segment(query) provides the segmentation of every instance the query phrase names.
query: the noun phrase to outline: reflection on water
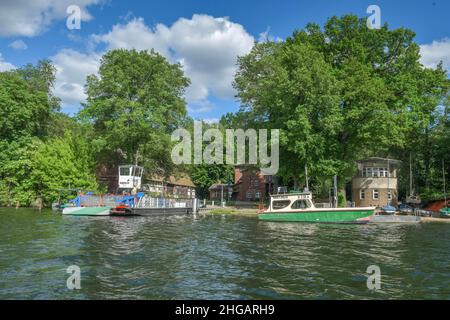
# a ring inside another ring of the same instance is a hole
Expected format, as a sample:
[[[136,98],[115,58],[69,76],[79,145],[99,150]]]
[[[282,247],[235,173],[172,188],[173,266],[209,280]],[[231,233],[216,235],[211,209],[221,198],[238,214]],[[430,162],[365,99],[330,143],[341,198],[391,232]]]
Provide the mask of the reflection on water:
[[[0,298],[66,299],[70,298],[93,299],[299,299],[404,298],[408,299],[427,298],[450,298],[450,251],[448,247],[450,229],[448,225],[433,224],[413,225],[335,225],[261,222],[254,218],[236,217],[163,217],[153,218],[69,217],[47,212],[39,213],[32,210],[0,209]],[[366,287],[367,267],[374,264],[380,266],[382,274],[382,291],[370,292]],[[67,268],[70,264],[81,267],[81,290],[71,291],[66,288]]]

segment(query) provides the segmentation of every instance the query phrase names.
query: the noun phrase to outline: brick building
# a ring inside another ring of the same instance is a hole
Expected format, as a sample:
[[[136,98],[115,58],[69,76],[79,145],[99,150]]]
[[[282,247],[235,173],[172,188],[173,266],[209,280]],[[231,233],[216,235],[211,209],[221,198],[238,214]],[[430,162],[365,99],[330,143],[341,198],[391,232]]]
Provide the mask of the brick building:
[[[258,170],[253,168],[247,167],[235,167],[235,178],[233,190],[233,199],[239,201],[262,201],[268,198],[269,194],[274,191],[275,185],[275,180],[273,176],[268,176],[264,175]]]
[[[363,207],[370,206],[381,207],[387,204],[398,205],[397,172],[401,161],[396,160],[373,157],[358,162],[358,175],[352,179],[352,199],[357,207]]]
[[[220,201],[223,199],[224,201],[229,200],[230,200],[230,193],[232,198],[233,189],[233,185],[223,184],[214,184],[210,186],[209,191],[209,199],[211,200],[215,200]]]

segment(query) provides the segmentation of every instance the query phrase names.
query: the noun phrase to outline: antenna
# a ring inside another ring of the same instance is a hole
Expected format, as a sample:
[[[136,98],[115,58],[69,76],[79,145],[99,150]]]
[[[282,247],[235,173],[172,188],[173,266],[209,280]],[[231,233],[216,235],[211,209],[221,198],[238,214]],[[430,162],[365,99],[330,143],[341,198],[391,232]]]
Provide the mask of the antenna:
[[[306,188],[309,193],[309,186],[308,171],[307,162],[305,165],[305,171],[306,187]]]
[[[445,168],[444,160],[443,158],[442,161],[442,166],[443,180],[444,196],[445,203],[445,207],[448,207],[447,203],[446,186]]]
[[[413,189],[412,191],[413,188],[412,175],[412,154],[410,151],[410,195],[411,197],[413,193]]]

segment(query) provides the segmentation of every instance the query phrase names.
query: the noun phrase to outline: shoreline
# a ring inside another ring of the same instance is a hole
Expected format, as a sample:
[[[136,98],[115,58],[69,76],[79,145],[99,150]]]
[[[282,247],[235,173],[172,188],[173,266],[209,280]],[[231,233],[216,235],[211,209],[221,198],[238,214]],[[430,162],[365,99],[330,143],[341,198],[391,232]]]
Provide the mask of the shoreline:
[[[199,214],[206,215],[221,215],[238,216],[253,217],[257,217],[258,213],[258,209],[240,209],[232,207],[228,207],[224,208],[218,208],[204,209],[199,212]],[[425,217],[421,217],[421,222],[426,223],[450,223],[450,218]]]

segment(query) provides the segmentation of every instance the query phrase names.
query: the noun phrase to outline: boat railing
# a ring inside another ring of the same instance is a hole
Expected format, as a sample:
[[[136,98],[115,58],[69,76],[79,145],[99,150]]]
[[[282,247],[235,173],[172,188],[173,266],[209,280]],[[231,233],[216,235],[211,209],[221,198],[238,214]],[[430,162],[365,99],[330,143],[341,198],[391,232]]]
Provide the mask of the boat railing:
[[[123,203],[130,204],[134,203],[134,196],[114,195],[95,195],[88,194],[84,195],[79,195],[74,199],[69,202],[73,203],[75,207],[94,207],[101,206],[114,207],[119,203]]]
[[[137,208],[192,208],[194,199],[171,198],[159,198],[143,196],[138,203]]]

